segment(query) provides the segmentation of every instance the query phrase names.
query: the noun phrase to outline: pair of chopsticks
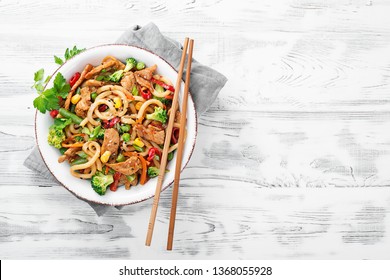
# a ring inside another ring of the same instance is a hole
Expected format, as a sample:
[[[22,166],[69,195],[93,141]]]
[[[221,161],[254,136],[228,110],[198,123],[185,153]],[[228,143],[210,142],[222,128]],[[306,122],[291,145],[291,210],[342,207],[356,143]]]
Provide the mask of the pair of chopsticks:
[[[152,238],[157,211],[160,197],[161,190],[166,168],[168,152],[171,139],[175,116],[178,106],[178,98],[181,86],[182,77],[185,63],[188,45],[189,45],[189,51],[187,65],[185,87],[183,96],[181,116],[180,121],[180,125],[175,172],[173,193],[172,194],[172,204],[171,208],[169,230],[168,235],[167,250],[172,250],[177,205],[182,157],[183,153],[187,110],[188,93],[190,81],[190,77],[192,58],[194,39],[185,38],[176,84],[175,91],[169,116],[169,120],[165,138],[157,184],[151,213],[148,228],[147,236],[145,244],[146,246],[150,246]]]

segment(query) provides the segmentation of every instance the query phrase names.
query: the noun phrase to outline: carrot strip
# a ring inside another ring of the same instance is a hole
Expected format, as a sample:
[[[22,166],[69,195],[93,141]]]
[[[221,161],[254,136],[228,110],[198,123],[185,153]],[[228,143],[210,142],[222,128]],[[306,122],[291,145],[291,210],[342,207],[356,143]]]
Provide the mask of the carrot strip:
[[[69,137],[63,141],[61,145],[66,148],[71,148],[82,147],[84,144],[84,142],[80,142],[70,143],[69,142],[74,140],[77,136],[83,137],[86,135],[82,133],[79,134],[76,134]]]
[[[122,154],[125,156],[129,157],[134,156],[138,156],[136,152],[123,152]]]
[[[147,163],[145,159],[141,156],[139,156],[139,158],[141,161],[142,167],[142,171],[140,179],[140,184],[143,185],[146,183],[147,167]]]
[[[78,142],[74,143],[70,143],[72,144],[64,143],[60,144],[63,145],[61,146],[67,148],[71,148],[82,147],[84,144],[84,142]]]

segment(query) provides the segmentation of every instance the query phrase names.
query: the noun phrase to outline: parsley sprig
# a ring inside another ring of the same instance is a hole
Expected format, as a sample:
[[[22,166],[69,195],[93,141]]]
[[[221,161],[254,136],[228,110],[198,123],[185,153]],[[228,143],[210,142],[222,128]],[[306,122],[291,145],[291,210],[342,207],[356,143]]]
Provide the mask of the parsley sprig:
[[[77,46],[75,46],[71,49],[67,48],[65,52],[64,57],[65,61],[67,61],[69,59],[86,50],[85,48],[81,49],[78,49]],[[61,58],[55,55],[54,56],[54,60],[56,64],[62,65],[64,62],[64,60]]]
[[[38,109],[42,113],[56,109],[60,109],[59,102],[59,97],[66,98],[71,88],[61,73],[58,72],[53,82],[53,87],[45,90],[45,87],[51,78],[51,76],[47,76],[44,81],[44,70],[43,68],[34,73],[34,83],[32,88],[35,88],[39,96],[34,99],[33,103],[34,107]],[[64,54],[64,60],[58,56],[54,56],[55,63],[62,65],[64,62],[82,52],[87,49],[79,49],[75,46],[72,48],[67,48]]]
[[[60,109],[58,97],[66,98],[68,93],[70,90],[70,86],[65,79],[61,73],[57,73],[53,82],[53,87],[48,89],[43,90],[45,86],[50,79],[48,76],[43,83],[44,70],[40,68],[34,75],[34,80],[35,82],[33,86],[37,91],[39,95],[38,97],[34,99],[33,103],[34,107],[38,109],[42,113],[55,109]]]

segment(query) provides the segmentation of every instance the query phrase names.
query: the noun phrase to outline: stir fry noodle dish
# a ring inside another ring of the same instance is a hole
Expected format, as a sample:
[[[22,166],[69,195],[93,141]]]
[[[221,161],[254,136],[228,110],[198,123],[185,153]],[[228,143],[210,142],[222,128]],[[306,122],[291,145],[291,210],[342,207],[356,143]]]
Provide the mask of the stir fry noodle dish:
[[[114,192],[120,187],[127,190],[134,186],[143,185],[150,179],[159,175],[161,155],[164,145],[169,113],[175,91],[171,81],[163,76],[158,74],[157,65],[148,65],[132,57],[123,62],[112,56],[106,56],[97,67],[87,63],[81,73],[76,71],[68,82],[59,72],[54,79],[54,88],[45,90],[42,94],[50,90],[59,92],[54,99],[47,93],[47,98],[43,96],[44,100],[34,100],[34,104],[42,113],[49,112],[54,122],[50,127],[48,133],[48,143],[60,151],[58,162],[64,164],[69,164],[69,170],[71,175],[78,178],[90,180],[91,186],[98,195],[105,195],[108,190]],[[175,114],[175,120],[169,149],[168,160],[172,160],[174,152],[177,146],[179,132],[180,111]],[[43,104],[47,107],[42,110],[38,107]]]

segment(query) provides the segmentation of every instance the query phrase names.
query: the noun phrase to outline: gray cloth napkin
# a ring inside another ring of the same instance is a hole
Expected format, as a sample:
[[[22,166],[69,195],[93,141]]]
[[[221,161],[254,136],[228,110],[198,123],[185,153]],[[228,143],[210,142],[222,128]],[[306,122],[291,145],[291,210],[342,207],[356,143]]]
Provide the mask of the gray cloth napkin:
[[[177,70],[180,63],[182,48],[181,44],[163,35],[154,23],[150,23],[142,27],[137,25],[123,33],[116,43],[137,46],[149,50],[163,58]],[[199,115],[205,112],[214,101],[220,91],[227,81],[226,77],[214,70],[201,64],[193,59],[192,63],[190,91],[194,101],[197,111]],[[25,166],[38,173],[43,177],[57,184],[60,184],[52,175],[43,161],[37,147],[35,147],[24,163]],[[102,215],[112,206],[107,206],[86,201],[94,210],[98,216]],[[183,74],[183,80],[185,77],[185,70]],[[196,55],[196,43],[194,55]],[[122,207],[116,207],[119,209]]]

